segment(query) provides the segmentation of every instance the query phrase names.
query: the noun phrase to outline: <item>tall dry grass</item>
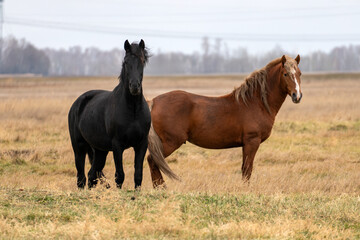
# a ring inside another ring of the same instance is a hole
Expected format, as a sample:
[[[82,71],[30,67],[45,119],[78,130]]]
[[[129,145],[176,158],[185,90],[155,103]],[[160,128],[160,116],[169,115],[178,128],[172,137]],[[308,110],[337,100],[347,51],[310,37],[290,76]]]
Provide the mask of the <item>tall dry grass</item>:
[[[309,75],[302,78],[303,101],[297,106],[287,99],[277,118],[271,137],[261,145],[255,159],[251,184],[244,184],[241,180],[241,149],[213,150],[203,149],[187,143],[168,158],[170,167],[181,176],[182,182],[167,181],[168,188],[165,193],[152,190],[148,167],[145,163],[142,193],[126,192],[133,189],[133,150],[126,150],[124,157],[125,180],[124,189],[120,192],[115,188],[113,159],[110,153],[104,171],[112,188],[107,190],[100,186],[96,190],[79,192],[76,187],[76,171],[67,128],[67,113],[72,103],[80,93],[92,89],[112,89],[117,83],[116,78],[36,79],[0,79],[0,228],[3,238],[81,238],[97,239],[125,237],[134,238],[238,238],[272,238],[279,239],[332,237],[337,238],[355,238],[360,236],[360,172],[360,101],[358,94],[360,87],[360,75]],[[144,80],[144,91],[147,99],[176,88],[206,95],[224,95],[240,84],[244,76],[223,76],[199,77],[189,76],[185,77],[149,77]],[[131,203],[129,195],[137,194],[137,200]],[[324,219],[318,216],[324,214]],[[246,213],[236,209],[243,209]]]

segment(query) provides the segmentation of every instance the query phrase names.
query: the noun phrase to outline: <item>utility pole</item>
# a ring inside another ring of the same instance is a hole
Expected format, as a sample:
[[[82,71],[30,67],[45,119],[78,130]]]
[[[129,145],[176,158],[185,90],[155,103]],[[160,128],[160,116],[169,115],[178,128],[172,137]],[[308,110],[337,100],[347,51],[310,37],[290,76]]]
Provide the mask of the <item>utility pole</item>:
[[[3,0],[0,0],[0,40],[4,39],[3,38]]]
[[[0,0],[0,74],[2,70],[2,59],[3,43],[3,1],[5,0]]]

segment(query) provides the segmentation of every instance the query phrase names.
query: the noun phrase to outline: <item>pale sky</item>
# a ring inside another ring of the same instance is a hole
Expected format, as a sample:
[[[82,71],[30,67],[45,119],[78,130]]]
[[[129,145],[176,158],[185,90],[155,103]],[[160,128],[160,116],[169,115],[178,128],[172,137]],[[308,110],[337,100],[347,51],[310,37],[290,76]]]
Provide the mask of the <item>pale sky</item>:
[[[37,47],[66,48],[77,45],[84,47],[94,46],[104,50],[115,48],[122,48],[125,40],[138,41],[142,38],[150,49],[152,53],[173,51],[189,53],[196,51],[201,52],[201,37],[208,36],[213,43],[216,38],[220,38],[230,51],[242,47],[247,48],[253,54],[263,53],[272,49],[276,46],[280,46],[287,51],[305,54],[311,51],[319,50],[328,51],[335,46],[347,46],[351,44],[360,44],[360,0],[343,0],[339,1],[321,0],[274,0],[270,1],[260,0],[224,0],[220,1],[208,0],[141,0],[137,1],[107,0],[4,0],[4,23],[3,36],[13,35],[18,38],[25,38]]]

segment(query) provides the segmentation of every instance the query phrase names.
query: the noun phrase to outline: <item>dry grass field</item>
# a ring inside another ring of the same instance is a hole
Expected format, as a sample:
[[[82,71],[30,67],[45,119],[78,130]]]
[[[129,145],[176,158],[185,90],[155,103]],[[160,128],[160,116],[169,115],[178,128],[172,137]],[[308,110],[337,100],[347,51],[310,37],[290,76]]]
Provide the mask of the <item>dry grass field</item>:
[[[76,171],[67,126],[67,113],[74,99],[83,92],[92,89],[112,89],[117,83],[117,78],[0,78],[0,239],[166,239],[360,239],[360,74],[314,74],[302,76],[303,101],[297,105],[288,98],[279,113],[271,137],[261,145],[255,159],[251,184],[244,184],[241,180],[242,149],[213,150],[203,149],[187,143],[168,158],[169,165],[182,178],[182,182],[167,181],[167,190],[152,190],[148,165],[144,165],[143,187],[141,192],[133,192],[133,150],[127,150],[124,157],[125,181],[123,190],[116,189],[114,179],[114,164],[110,153],[104,171],[112,188],[106,189],[100,185],[96,189],[79,191],[76,186]],[[144,94],[148,99],[170,90],[181,89],[200,94],[214,96],[229,93],[236,86],[240,85],[244,76],[202,76],[148,77],[144,79]]]

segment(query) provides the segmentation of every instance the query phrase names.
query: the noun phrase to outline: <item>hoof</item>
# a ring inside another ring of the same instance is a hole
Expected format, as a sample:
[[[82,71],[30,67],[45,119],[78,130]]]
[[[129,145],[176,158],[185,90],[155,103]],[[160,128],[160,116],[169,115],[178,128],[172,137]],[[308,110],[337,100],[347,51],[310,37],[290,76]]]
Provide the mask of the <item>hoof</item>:
[[[111,186],[105,177],[104,176],[100,178],[99,177],[100,183],[100,184],[105,186],[106,190],[107,189],[111,188]]]
[[[86,178],[85,177],[83,178],[82,179],[77,181],[77,187],[80,189],[84,189],[84,188],[86,184]]]
[[[153,182],[153,187],[154,189],[163,190],[167,189],[167,187],[165,181],[163,179],[159,179],[154,181]]]
[[[96,179],[94,180],[89,180],[88,183],[88,187],[89,189],[94,188],[97,184],[98,180]]]

